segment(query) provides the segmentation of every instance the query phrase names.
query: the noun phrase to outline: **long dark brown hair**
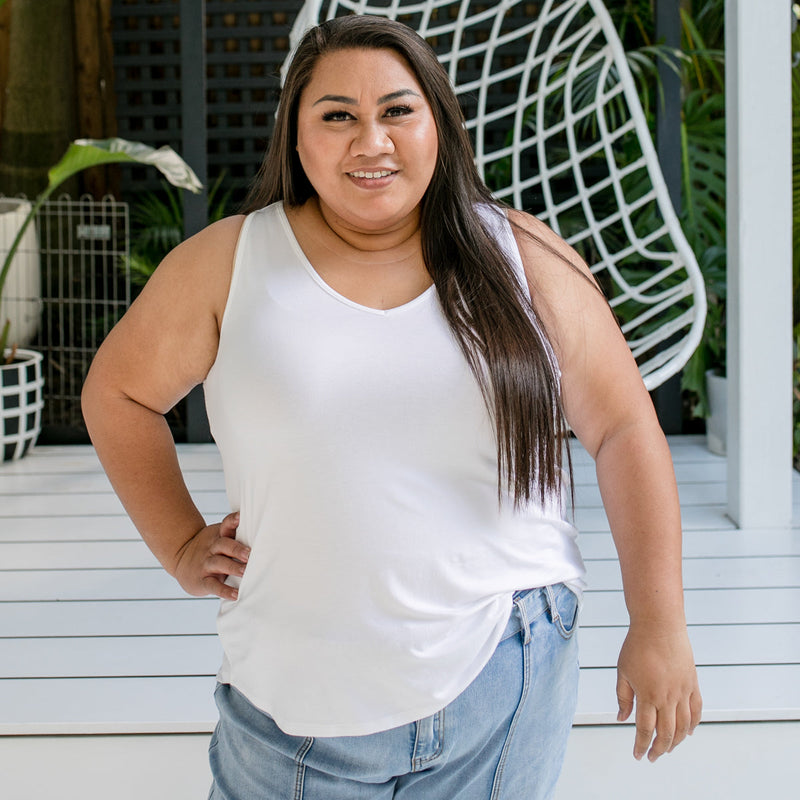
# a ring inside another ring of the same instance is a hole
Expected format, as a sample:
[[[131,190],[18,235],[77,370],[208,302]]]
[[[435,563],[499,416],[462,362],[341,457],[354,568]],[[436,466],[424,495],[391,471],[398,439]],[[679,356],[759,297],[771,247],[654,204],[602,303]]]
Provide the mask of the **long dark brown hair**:
[[[477,211],[480,205],[504,213],[477,173],[463,115],[447,74],[430,46],[409,27],[387,19],[365,16],[336,17],[308,31],[300,42],[288,68],[277,115],[274,136],[246,202],[244,211],[251,211],[280,200],[290,206],[300,206],[316,194],[302,168],[296,151],[298,106],[302,94],[321,55],[344,49],[391,49],[402,56],[417,79],[432,110],[438,133],[438,157],[431,182],[421,202],[421,238],[424,261],[436,287],[443,313],[480,387],[495,424],[498,453],[498,492],[508,491],[517,506],[537,497],[542,503],[549,493],[561,491],[563,454],[567,433],[561,407],[557,369],[541,322],[511,263]]]

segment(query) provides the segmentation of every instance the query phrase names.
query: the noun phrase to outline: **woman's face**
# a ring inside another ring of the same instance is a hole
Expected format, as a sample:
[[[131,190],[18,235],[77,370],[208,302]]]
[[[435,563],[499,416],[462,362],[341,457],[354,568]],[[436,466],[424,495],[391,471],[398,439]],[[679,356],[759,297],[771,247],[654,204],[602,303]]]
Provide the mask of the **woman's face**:
[[[418,206],[431,180],[438,155],[437,132],[431,108],[406,61],[394,50],[350,49],[329,53],[318,60],[309,83],[301,95],[298,111],[298,152],[303,169],[318,195],[322,211],[330,221],[332,212],[338,224],[363,232],[395,230],[412,222],[418,224]]]

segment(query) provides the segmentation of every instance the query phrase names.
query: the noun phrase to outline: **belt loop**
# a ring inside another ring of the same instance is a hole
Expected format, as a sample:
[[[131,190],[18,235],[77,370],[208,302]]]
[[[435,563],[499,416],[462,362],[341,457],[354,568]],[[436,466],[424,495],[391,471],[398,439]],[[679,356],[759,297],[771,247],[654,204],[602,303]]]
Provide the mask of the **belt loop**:
[[[527,611],[524,604],[524,598],[514,598],[514,603],[520,618],[523,641],[523,645],[527,645],[531,641],[530,624],[528,618]]]
[[[560,618],[557,606],[555,600],[555,594],[551,585],[547,585],[545,588],[547,597],[548,606],[550,611],[551,619],[555,624]]]

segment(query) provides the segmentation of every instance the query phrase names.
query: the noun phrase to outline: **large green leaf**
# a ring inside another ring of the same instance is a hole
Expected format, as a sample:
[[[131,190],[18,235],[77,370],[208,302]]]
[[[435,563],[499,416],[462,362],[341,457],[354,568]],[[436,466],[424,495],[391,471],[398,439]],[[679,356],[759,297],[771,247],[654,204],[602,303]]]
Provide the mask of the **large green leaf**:
[[[202,185],[193,171],[173,149],[167,146],[155,149],[144,144],[115,138],[101,140],[81,139],[72,142],[67,151],[60,161],[48,171],[49,182],[48,188],[55,188],[71,176],[87,168],[115,163],[132,163],[149,164],[156,167],[172,185],[197,193],[201,191]]]

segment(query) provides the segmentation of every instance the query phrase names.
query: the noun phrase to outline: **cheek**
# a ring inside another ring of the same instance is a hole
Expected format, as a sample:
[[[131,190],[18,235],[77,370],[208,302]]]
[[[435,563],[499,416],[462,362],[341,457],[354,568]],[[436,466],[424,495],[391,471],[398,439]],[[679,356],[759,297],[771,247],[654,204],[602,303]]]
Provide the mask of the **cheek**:
[[[416,148],[420,153],[420,163],[425,165],[426,169],[432,172],[437,161],[438,153],[438,137],[435,125],[431,121],[430,125],[426,126],[418,131],[415,144]]]
[[[433,176],[438,159],[438,141],[434,136],[433,140],[426,140],[423,144],[424,150],[424,154],[420,161],[421,165],[427,175],[428,181]]]
[[[320,154],[325,152],[325,148],[319,146],[319,143],[315,143],[313,136],[303,135],[298,134],[297,152],[301,165],[309,180],[319,173],[320,169]]]

